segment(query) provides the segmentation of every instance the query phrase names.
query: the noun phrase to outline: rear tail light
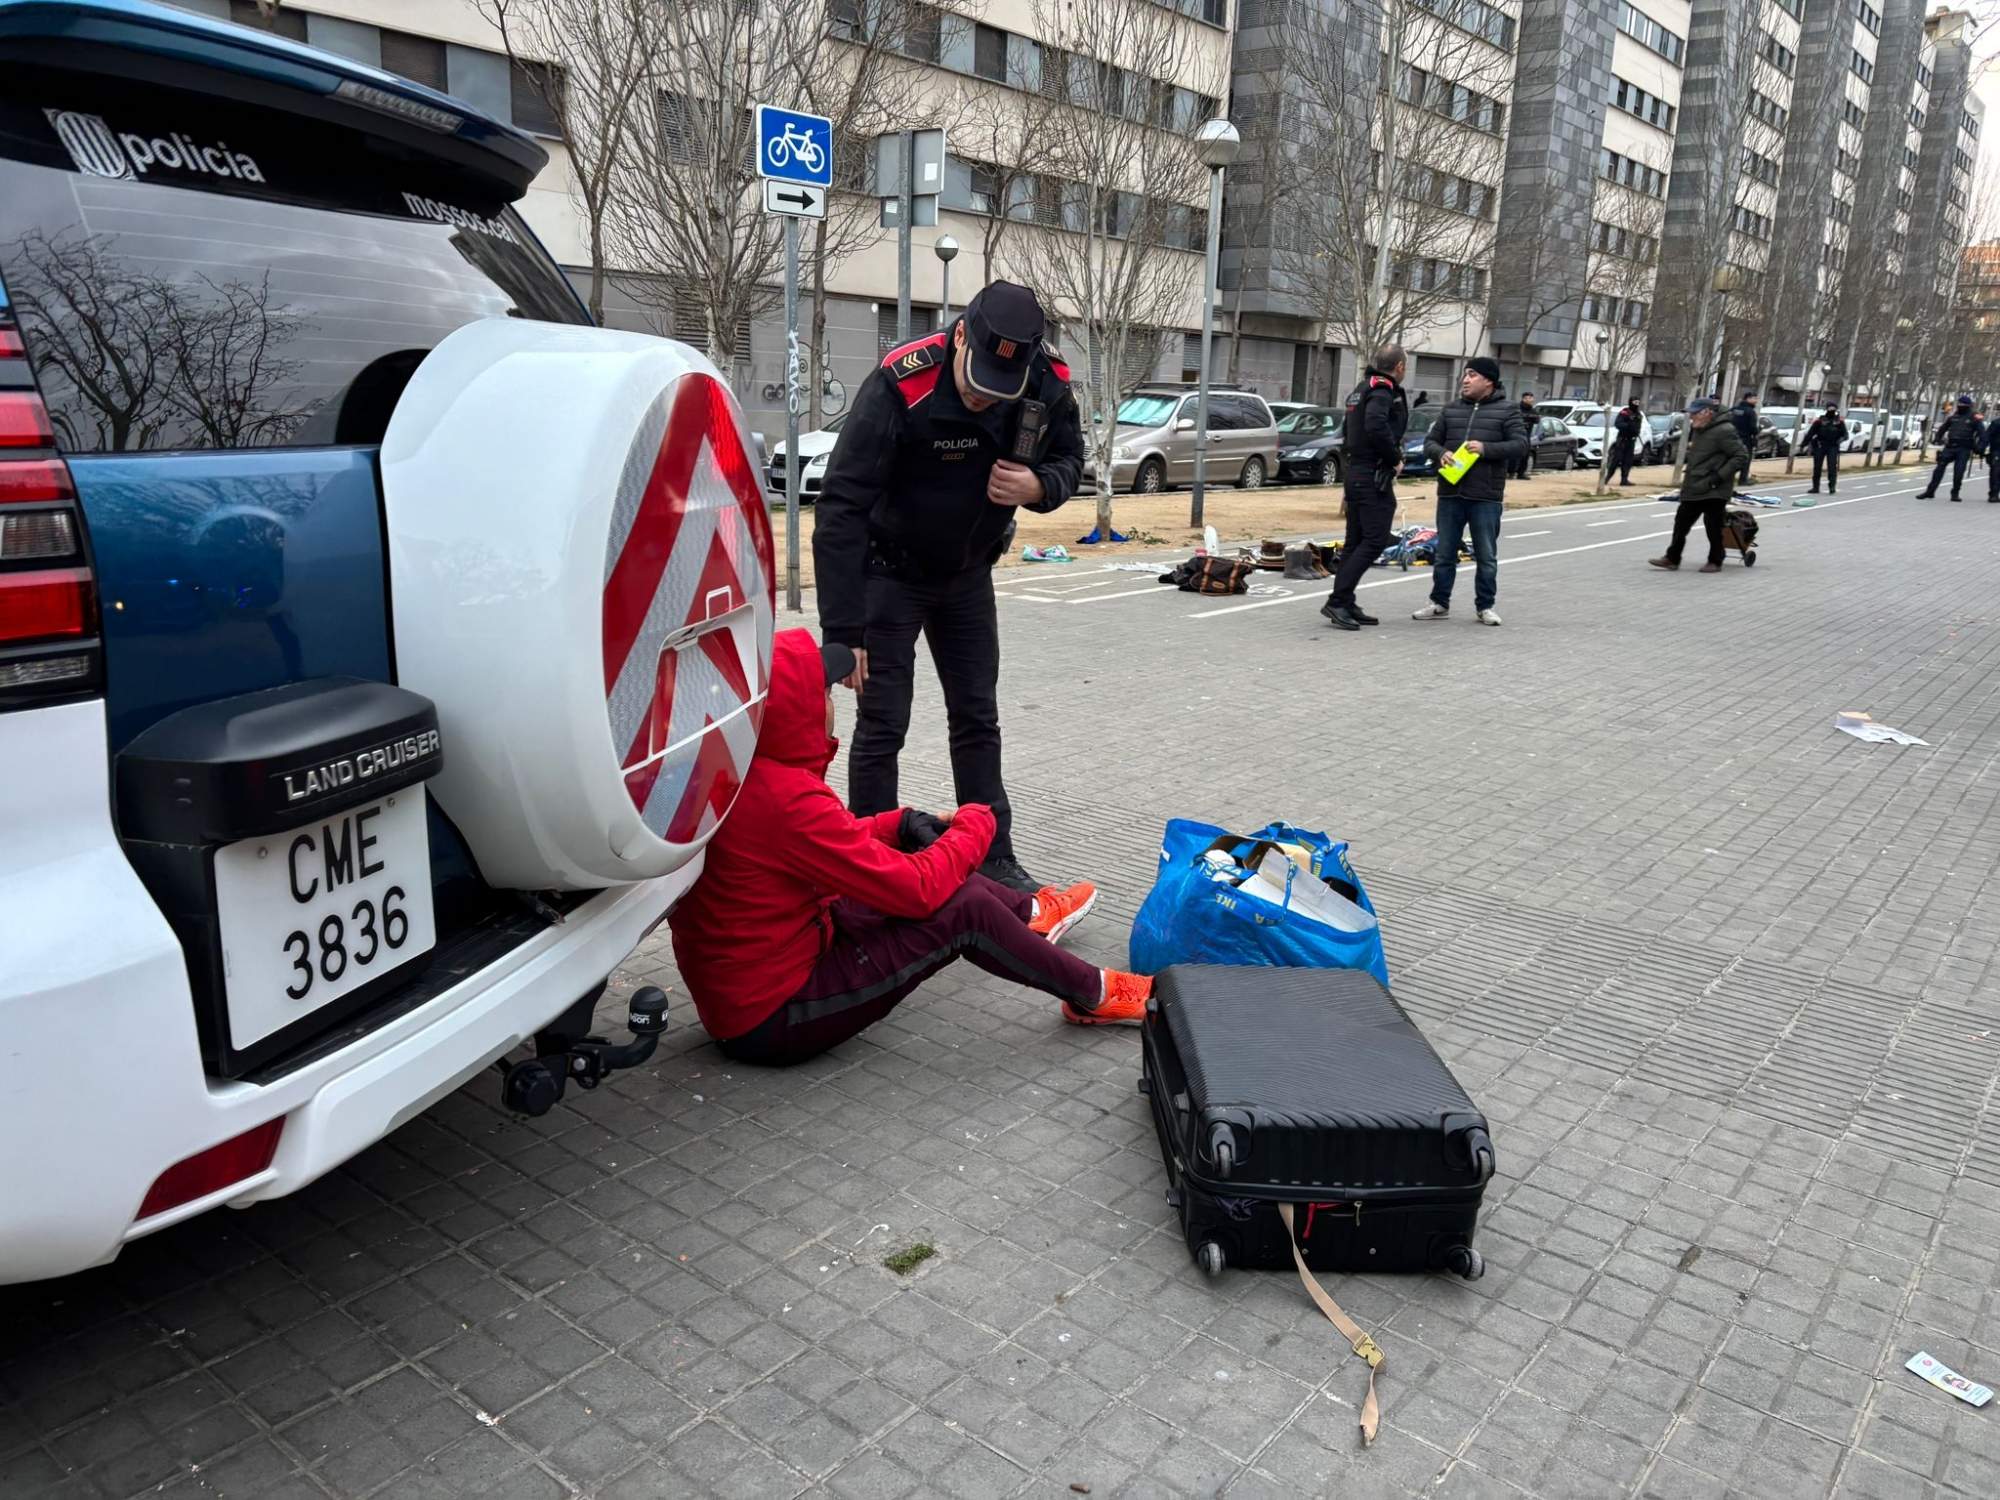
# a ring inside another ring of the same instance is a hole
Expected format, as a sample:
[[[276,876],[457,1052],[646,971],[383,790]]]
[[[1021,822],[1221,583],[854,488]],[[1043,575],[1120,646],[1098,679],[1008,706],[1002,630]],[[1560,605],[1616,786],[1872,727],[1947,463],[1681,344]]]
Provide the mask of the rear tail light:
[[[285,1118],[281,1116],[175,1164],[160,1175],[147,1193],[136,1216],[142,1220],[197,1200],[259,1174],[271,1165],[282,1131]]]
[[[68,467],[57,452],[49,412],[34,385],[21,332],[7,317],[5,294],[0,294],[0,710],[36,706],[94,691],[101,678],[97,598],[82,519]]]

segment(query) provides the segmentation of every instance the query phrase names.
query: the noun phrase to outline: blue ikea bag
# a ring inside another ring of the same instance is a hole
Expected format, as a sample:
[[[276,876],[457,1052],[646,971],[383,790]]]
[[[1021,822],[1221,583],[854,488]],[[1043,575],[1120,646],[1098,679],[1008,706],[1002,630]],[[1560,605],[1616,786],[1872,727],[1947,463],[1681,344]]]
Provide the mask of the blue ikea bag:
[[[1279,822],[1243,835],[1191,820],[1175,819],[1166,826],[1155,883],[1135,919],[1130,940],[1130,968],[1148,975],[1177,963],[1358,969],[1371,973],[1386,986],[1389,976],[1378,924],[1363,931],[1349,931],[1312,918],[1295,908],[1297,882],[1320,879],[1373,918],[1374,908],[1347,858],[1347,843]],[[1291,858],[1282,899],[1275,901],[1248,886],[1260,857],[1281,844],[1310,852],[1310,869],[1303,869]]]

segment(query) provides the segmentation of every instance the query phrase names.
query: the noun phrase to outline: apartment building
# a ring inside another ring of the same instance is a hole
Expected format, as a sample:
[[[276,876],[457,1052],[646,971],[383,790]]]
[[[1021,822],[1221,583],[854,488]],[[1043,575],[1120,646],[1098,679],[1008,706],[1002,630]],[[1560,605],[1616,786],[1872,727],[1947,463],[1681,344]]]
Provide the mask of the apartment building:
[[[1036,169],[1033,141],[1020,138],[1040,110],[1085,93],[1123,101],[1135,120],[1186,136],[1220,109],[1229,74],[1228,0],[1100,0],[1146,7],[1176,29],[1172,46],[1153,45],[1151,56],[1173,59],[1174,76],[1141,76],[1082,53],[1073,8],[1035,0],[988,0],[977,12],[921,8],[896,42],[911,101],[907,126],[959,125],[935,223],[912,228],[912,325],[916,333],[939,326],[945,269],[933,247],[947,235],[960,247],[949,274],[954,308],[989,279],[987,250],[1015,223],[1062,231],[1083,229],[1077,184]],[[269,14],[253,0],[174,0],[185,8],[263,28],[429,83],[542,138],[552,158],[521,206],[523,216],[581,287],[587,279],[588,239],[571,190],[572,162],[540,89],[507,59],[500,35],[472,0],[288,0]],[[1143,213],[1145,183],[1134,181],[1101,206],[1108,234],[1135,217],[1155,225],[1160,247],[1152,276],[1184,288],[1151,337],[1129,351],[1125,378],[1181,377],[1197,359],[1204,218],[1201,184],[1163,213]],[[836,401],[856,388],[899,335],[896,232],[883,228],[847,245],[829,277],[825,355]],[[753,426],[774,438],[783,428],[785,345],[781,311],[773,297],[732,332],[735,351],[726,372]],[[651,268],[614,264],[606,297],[606,323],[668,334],[707,346],[701,299],[686,290],[635,285]],[[878,193],[875,142],[864,135],[836,143],[836,184],[854,199],[872,200]],[[862,25],[859,4],[827,6],[829,29]],[[1083,330],[1058,328],[1066,352],[1081,365],[1090,350]],[[664,104],[659,128],[673,132],[672,107]],[[1000,274],[1024,274],[1003,262]]]
[[[1985,107],[1972,89],[1974,20],[1970,12],[1940,7],[1924,20],[1923,33],[1933,57],[1929,107],[1921,122],[1907,270],[1911,315],[1920,320],[1940,315],[1949,304],[1973,212],[1972,195]]]

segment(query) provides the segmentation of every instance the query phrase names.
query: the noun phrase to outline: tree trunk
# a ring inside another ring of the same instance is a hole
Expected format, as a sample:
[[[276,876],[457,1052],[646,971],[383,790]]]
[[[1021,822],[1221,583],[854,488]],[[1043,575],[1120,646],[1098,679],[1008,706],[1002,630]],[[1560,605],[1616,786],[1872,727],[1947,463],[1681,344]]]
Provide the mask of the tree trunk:
[[[1240,370],[1242,307],[1244,295],[1244,276],[1239,272],[1232,299],[1227,381],[1232,384],[1240,383]],[[1304,392],[1298,392],[1296,398],[1302,400],[1309,399]]]
[[[590,286],[587,302],[589,314],[593,323],[602,328],[605,275],[602,217],[600,212],[592,214],[589,228],[590,252]]]

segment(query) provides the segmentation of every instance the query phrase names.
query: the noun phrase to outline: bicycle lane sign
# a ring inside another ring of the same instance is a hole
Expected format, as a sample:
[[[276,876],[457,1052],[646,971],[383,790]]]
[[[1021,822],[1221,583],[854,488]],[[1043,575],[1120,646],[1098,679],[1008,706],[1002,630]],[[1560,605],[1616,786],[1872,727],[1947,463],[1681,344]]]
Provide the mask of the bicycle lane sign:
[[[833,169],[832,122],[825,117],[760,104],[756,108],[758,176],[779,181],[825,188],[831,185]]]

